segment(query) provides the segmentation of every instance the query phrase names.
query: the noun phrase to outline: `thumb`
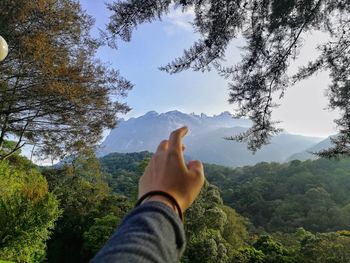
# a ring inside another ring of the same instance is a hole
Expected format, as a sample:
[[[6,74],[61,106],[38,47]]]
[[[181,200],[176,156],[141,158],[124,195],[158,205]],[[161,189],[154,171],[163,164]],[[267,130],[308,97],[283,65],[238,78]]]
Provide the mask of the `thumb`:
[[[204,178],[204,170],[203,165],[200,161],[194,160],[195,161],[190,161],[187,166],[189,170],[190,171],[194,173],[194,174],[198,176],[203,176]]]

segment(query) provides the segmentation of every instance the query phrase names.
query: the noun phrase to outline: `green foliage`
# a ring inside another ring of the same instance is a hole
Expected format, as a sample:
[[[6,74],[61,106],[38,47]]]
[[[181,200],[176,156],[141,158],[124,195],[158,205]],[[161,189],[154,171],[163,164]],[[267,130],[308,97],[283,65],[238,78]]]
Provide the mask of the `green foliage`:
[[[138,172],[141,174],[143,174],[151,159],[151,157],[145,157],[139,165],[138,168]]]
[[[288,249],[281,244],[270,237],[271,236],[263,235],[256,240],[252,246],[239,249],[234,255],[232,262],[247,263],[297,263],[296,257],[295,253],[293,249]]]
[[[110,186],[115,193],[123,195],[134,201],[137,199],[137,191],[138,181],[148,163],[149,160],[152,154],[148,152],[140,152],[138,153],[125,153],[127,154],[116,153],[110,154],[101,158],[100,160],[103,171]]]
[[[338,255],[342,260],[347,257],[348,249],[349,231],[342,229],[349,229],[350,199],[348,192],[350,185],[350,179],[347,172],[350,168],[350,160],[342,158],[339,162],[321,159],[316,161],[293,161],[289,164],[261,163],[255,166],[234,169],[215,165],[205,165],[206,178],[212,183],[221,187],[218,188],[211,184],[206,184],[198,198],[186,213],[185,227],[188,244],[182,262],[272,263],[317,262],[329,262],[321,260],[332,260],[332,256]],[[115,191],[126,194],[125,189],[136,189],[138,179],[141,174],[140,167],[148,159],[147,153],[135,153],[133,154],[113,154],[102,158],[102,168],[114,177],[108,178]],[[324,231],[328,229],[340,231],[330,234],[313,234],[300,227],[301,225],[310,230]],[[223,204],[220,194],[219,189],[225,202],[253,221],[258,229],[254,228],[247,220],[230,207]],[[262,231],[261,226],[272,233],[268,236],[255,234]],[[311,242],[316,237],[322,241]],[[323,235],[329,235],[333,238],[327,238]],[[101,221],[102,229],[106,226]],[[277,230],[290,232],[273,232]],[[248,230],[252,231],[249,235]]]
[[[237,249],[243,246],[249,238],[248,233],[247,227],[251,226],[250,225],[250,222],[245,218],[238,214],[235,210],[230,207],[226,206],[221,206],[221,208],[224,212],[226,214],[227,220],[224,226],[222,234],[223,238],[228,242],[233,249]]]
[[[259,238],[253,245],[254,248],[261,251],[265,254],[265,257],[263,261],[265,263],[294,263],[298,262],[295,259],[294,255],[287,250],[281,243],[277,242],[270,237],[270,236],[263,235],[259,237]]]
[[[206,183],[196,201],[186,212],[185,228],[188,244],[182,262],[187,263],[201,262],[208,263],[291,263],[332,262],[347,263],[350,256],[350,239],[349,228],[345,227],[349,222],[350,208],[348,192],[349,178],[346,171],[350,169],[350,160],[344,159],[339,162],[324,160],[301,162],[292,162],[288,164],[262,163],[255,166],[232,169],[215,165],[205,165],[206,176],[210,181],[220,186],[226,203],[241,210],[242,214],[248,215],[253,222],[266,222],[255,225],[261,228],[255,229],[246,218],[237,213],[234,209],[224,204],[218,188],[212,184]],[[71,164],[54,169],[50,168],[42,168],[43,177],[30,161],[15,154],[0,166],[0,259],[24,262],[40,262],[45,259],[46,241],[55,221],[60,213],[55,195],[59,199],[62,212],[49,241],[47,254],[48,262],[87,262],[103,245],[113,233],[123,217],[131,208],[129,200],[112,192],[105,180],[112,184],[116,192],[125,193],[126,189],[137,189],[137,181],[148,161],[150,153],[116,154],[104,158],[100,164],[91,151],[85,151],[73,159]],[[340,231],[329,233],[312,233],[297,226],[304,226],[309,229],[329,227]],[[269,235],[256,235],[262,231],[261,226],[270,231]],[[289,231],[285,232],[271,232],[276,230]],[[126,171],[131,177],[125,176]],[[306,209],[308,213],[301,213]]]
[[[197,199],[186,213],[186,219],[185,226],[188,243],[185,254],[183,258],[183,262],[228,262],[235,248],[242,246],[247,239],[248,235],[246,228],[246,220],[240,216],[231,208],[224,206],[218,190],[215,186],[206,183]]]
[[[273,239],[269,236],[270,241],[277,243],[282,244],[287,251],[290,257],[297,262],[310,263],[317,262],[326,263],[330,262],[348,263],[350,258],[350,237],[348,234],[349,231],[343,230],[343,231],[324,233],[316,233],[314,234],[303,229],[304,228],[300,228],[294,233],[273,233]]]
[[[0,153],[3,155],[5,155],[9,153],[14,152],[12,153],[18,156],[21,152],[21,150],[19,149],[15,150],[16,148],[17,143],[14,141],[7,140],[3,140],[2,146],[0,148]]]
[[[262,251],[258,250],[253,247],[244,247],[246,248],[241,248],[237,251],[234,254],[230,263],[264,263],[265,257],[264,253]]]
[[[18,262],[41,262],[45,259],[46,251],[46,242],[48,239],[56,221],[60,214],[58,201],[54,195],[48,192],[48,187],[46,179],[35,168],[23,169],[27,164],[22,163],[23,159],[19,158],[17,167],[13,165],[15,160],[13,158],[11,166],[8,162],[0,162],[0,258],[6,260],[10,260]]]
[[[310,235],[304,238],[301,242],[301,246],[299,256],[298,255],[299,262],[312,263],[312,262],[325,263],[348,263],[350,258],[350,236],[343,236],[336,233],[318,233],[320,234]]]
[[[230,262],[241,263],[295,263],[299,262],[306,263],[348,263],[350,258],[350,236],[343,236],[337,233],[321,233],[313,234],[302,229],[298,229],[295,233],[291,234],[283,233],[278,233],[272,236],[262,235],[254,242],[252,246],[241,248],[234,252],[233,260]]]
[[[228,258],[228,252],[227,245],[224,240],[218,231],[213,231],[207,230],[202,232],[201,232],[200,236],[194,236],[190,239],[186,249],[186,254],[184,255],[183,262],[187,262],[196,263],[205,262],[212,263],[217,262],[222,263],[227,262]]]
[[[255,226],[262,227],[271,232],[276,231],[293,232],[300,227],[313,231],[323,232],[350,229],[350,197],[348,193],[350,186],[350,178],[348,172],[350,168],[350,159],[333,160],[319,159],[320,160],[303,162],[293,161],[287,164],[267,163],[261,163],[254,166],[232,169],[215,165],[205,165],[207,179],[220,188],[225,203],[236,209],[240,213],[249,218]]]
[[[120,219],[129,211],[130,207],[129,203],[125,198],[112,193],[109,187],[103,180],[99,166],[98,160],[92,154],[92,152],[85,152],[74,159],[71,165],[66,165],[59,169],[50,169],[43,171],[49,183],[50,190],[55,193],[60,200],[60,205],[63,211],[62,217],[58,220],[52,239],[48,242],[48,258],[49,262],[85,262],[89,260],[102,245],[107,236],[111,235]]]
[[[112,232],[114,232],[116,228],[120,223],[121,219],[115,215],[111,214],[112,215],[107,215],[101,218],[96,218],[94,224],[83,234],[84,242],[84,249],[94,254],[96,254],[106,242],[110,237]]]

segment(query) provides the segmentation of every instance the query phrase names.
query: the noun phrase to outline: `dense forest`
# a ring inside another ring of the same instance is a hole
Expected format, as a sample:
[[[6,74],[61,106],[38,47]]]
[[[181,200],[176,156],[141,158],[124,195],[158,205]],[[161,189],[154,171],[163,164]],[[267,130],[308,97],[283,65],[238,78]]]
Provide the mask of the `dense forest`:
[[[275,231],[292,232],[302,227],[311,231],[325,232],[350,229],[350,197],[348,193],[350,188],[350,160],[345,158],[337,161],[324,159],[303,162],[296,160],[286,164],[272,163],[260,163],[254,166],[248,166],[234,169],[212,164],[205,164],[206,177],[209,182],[219,187],[224,203],[235,209],[250,220],[256,227],[260,227],[268,231]],[[141,171],[144,163],[152,154],[147,152],[127,154],[111,154],[100,159],[107,179],[115,192],[134,199],[137,189],[138,174],[134,171]]]
[[[214,165],[206,165],[207,179],[220,188],[225,203],[233,207],[240,213],[248,217],[255,226],[264,228],[269,231],[275,231],[292,232],[301,227],[311,231],[324,232],[335,231],[345,229],[350,229],[350,198],[349,194],[350,184],[350,159],[342,159],[338,161],[323,159],[302,162],[297,160],[285,164],[273,163],[262,163],[252,166],[234,169],[230,169]]]
[[[339,160],[320,159],[313,161],[302,162],[297,160],[282,164],[276,163],[260,163],[254,166],[248,166],[234,169],[212,164],[205,164],[205,172],[210,188],[215,188],[219,199],[218,204],[224,204],[229,211],[222,208],[226,215],[227,225],[223,227],[225,233],[231,232],[231,237],[224,236],[224,243],[228,244],[226,257],[221,258],[213,252],[208,253],[209,242],[204,245],[205,249],[199,253],[192,252],[189,254],[199,256],[184,262],[344,262],[350,262],[350,241],[349,237],[350,223],[350,199],[348,192],[350,185],[350,159],[344,158]],[[133,199],[137,190],[137,180],[140,172],[151,155],[148,151],[143,153],[122,154],[114,153],[100,159],[103,170],[114,191]],[[188,231],[200,222],[208,220],[210,211],[205,217],[191,217],[192,207],[186,215],[191,218],[187,221]],[[220,215],[216,213],[212,222],[202,229],[200,236],[204,236],[208,231],[207,227],[219,222]],[[235,213],[235,220],[229,219]],[[221,243],[216,239],[216,246]],[[232,234],[238,230],[240,234]],[[190,221],[194,219],[194,225]]]
[[[350,262],[350,198],[347,193],[350,186],[350,159],[332,160],[319,159],[315,161],[293,161],[285,164],[265,163],[234,169],[206,163],[205,168],[207,181],[199,197],[194,204],[186,213],[185,226],[188,244],[182,262],[239,262],[243,263],[306,262]],[[112,234],[125,215],[131,209],[136,198],[138,180],[151,156],[149,152],[122,154],[114,153],[97,160],[92,151],[87,151],[75,157],[71,163],[52,167],[37,167],[24,157],[16,154],[0,165],[0,184],[1,188],[0,209],[0,259],[16,262],[86,262],[99,250]]]

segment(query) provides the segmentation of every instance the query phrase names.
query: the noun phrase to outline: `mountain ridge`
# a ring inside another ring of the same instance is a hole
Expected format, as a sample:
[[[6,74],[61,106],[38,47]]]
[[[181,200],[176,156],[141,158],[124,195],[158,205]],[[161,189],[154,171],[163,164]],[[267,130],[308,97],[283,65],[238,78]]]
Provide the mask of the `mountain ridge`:
[[[189,127],[189,132],[184,139],[184,143],[186,146],[186,154],[194,159],[199,159],[204,162],[212,163],[234,167],[254,164],[262,161],[271,162],[281,162],[288,161],[288,158],[294,154],[302,152],[308,149],[323,140],[323,138],[313,137],[283,133],[272,138],[271,143],[263,148],[255,154],[248,151],[245,144],[232,141],[224,140],[224,138],[246,131],[251,125],[250,119],[239,119],[233,118],[229,112],[224,112],[217,115],[209,116],[203,113],[199,115],[193,114],[188,114],[175,110],[163,113],[159,113],[155,111],[150,111],[139,117],[121,121],[117,128],[113,129],[103,142],[97,152],[97,156],[103,156],[113,152],[126,153],[147,151],[154,152],[160,141],[167,138],[172,130],[185,125]]]
[[[331,138],[334,136],[330,136],[325,139],[306,150],[298,153],[293,154],[295,155],[290,156],[288,160],[298,160],[302,161],[309,160],[314,160],[318,158],[314,153],[330,148],[332,145]]]

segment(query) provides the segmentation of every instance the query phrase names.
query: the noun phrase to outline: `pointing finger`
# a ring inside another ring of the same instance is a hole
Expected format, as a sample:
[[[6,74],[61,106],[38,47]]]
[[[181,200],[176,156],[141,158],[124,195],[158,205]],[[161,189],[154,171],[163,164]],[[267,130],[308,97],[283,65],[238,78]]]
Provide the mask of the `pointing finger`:
[[[186,127],[182,127],[172,132],[169,139],[169,150],[174,150],[180,152],[182,151],[182,138],[187,134],[188,130],[188,128]]]

